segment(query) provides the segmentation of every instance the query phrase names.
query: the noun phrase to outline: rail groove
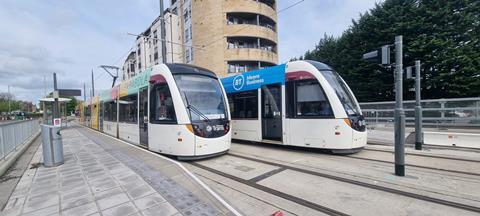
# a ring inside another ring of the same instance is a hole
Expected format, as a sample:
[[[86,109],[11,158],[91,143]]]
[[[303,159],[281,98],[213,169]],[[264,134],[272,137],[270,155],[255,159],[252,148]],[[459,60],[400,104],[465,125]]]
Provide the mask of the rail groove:
[[[480,213],[480,207],[473,206],[455,202],[445,200],[427,196],[413,193],[392,188],[377,185],[346,178],[318,172],[313,171],[299,168],[282,164],[264,160],[256,158],[249,157],[232,153],[228,153],[228,155],[244,159],[266,164],[283,168],[303,173],[326,178],[342,182],[364,187],[372,189],[386,192],[416,199],[430,202],[443,205],[465,210]]]
[[[216,174],[233,180],[238,182],[249,186],[265,192],[282,198],[298,204],[307,207],[324,213],[329,215],[338,216],[344,216],[349,215],[335,210],[306,200],[289,194],[284,193],[262,185],[258,184],[254,181],[245,179],[223,172],[203,165],[196,162],[189,163],[194,166]]]

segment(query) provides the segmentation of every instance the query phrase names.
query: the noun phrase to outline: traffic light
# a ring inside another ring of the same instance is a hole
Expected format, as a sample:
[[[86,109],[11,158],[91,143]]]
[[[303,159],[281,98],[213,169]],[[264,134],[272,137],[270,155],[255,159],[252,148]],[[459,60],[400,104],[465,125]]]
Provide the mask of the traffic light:
[[[367,61],[376,63],[382,65],[390,65],[390,46],[388,45],[384,45],[376,50],[368,53],[363,54],[363,59]]]

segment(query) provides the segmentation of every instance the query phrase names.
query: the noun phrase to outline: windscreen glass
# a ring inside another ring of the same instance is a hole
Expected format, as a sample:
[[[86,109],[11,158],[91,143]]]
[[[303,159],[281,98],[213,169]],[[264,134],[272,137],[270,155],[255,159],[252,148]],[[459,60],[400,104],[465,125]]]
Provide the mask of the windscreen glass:
[[[326,79],[331,86],[332,86],[340,100],[348,115],[361,115],[361,112],[357,103],[356,102],[352,93],[347,86],[347,85],[337,72],[330,70],[319,70]]]
[[[197,121],[211,119],[223,119],[227,118],[226,111],[226,106],[221,87],[219,81],[214,78],[201,75],[181,74],[179,75],[174,75],[175,80],[187,109],[190,111],[190,117],[192,121]]]

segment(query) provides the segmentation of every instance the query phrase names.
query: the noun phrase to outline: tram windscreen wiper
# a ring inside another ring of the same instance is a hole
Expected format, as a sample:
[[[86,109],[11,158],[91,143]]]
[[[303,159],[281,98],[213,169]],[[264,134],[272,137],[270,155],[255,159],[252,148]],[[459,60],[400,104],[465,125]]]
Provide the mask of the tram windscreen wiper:
[[[187,96],[185,92],[183,92],[184,94],[185,100],[187,104],[187,107],[185,108],[189,109],[190,113],[193,111],[196,114],[200,117],[204,118],[206,120],[204,121],[210,122],[210,119],[195,107],[188,102],[188,100]]]
[[[211,120],[205,115],[200,111],[192,105],[187,105],[187,108],[192,111],[199,116],[203,118],[207,121],[210,122]]]

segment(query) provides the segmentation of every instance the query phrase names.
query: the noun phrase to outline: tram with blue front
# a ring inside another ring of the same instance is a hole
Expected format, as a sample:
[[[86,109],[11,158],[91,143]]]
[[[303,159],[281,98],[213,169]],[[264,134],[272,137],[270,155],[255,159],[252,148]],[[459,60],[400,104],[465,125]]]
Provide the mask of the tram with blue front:
[[[329,66],[320,62],[312,61],[293,61],[285,64],[226,77],[221,80],[227,93],[231,115],[232,138],[235,139],[256,142],[313,148],[326,149],[334,153],[351,153],[359,151],[366,145],[367,135],[364,118],[354,94],[339,74]]]

